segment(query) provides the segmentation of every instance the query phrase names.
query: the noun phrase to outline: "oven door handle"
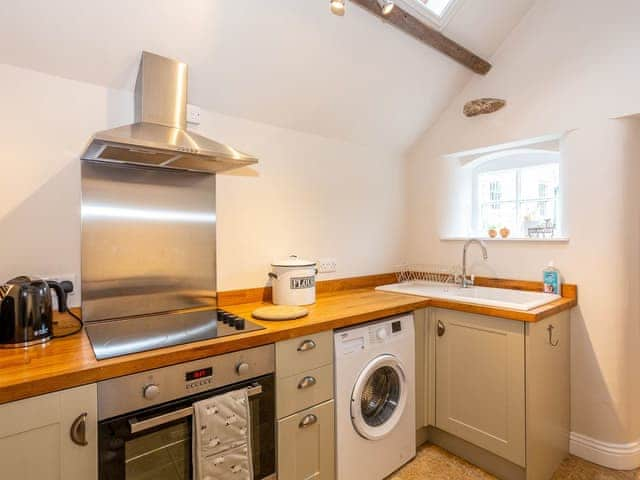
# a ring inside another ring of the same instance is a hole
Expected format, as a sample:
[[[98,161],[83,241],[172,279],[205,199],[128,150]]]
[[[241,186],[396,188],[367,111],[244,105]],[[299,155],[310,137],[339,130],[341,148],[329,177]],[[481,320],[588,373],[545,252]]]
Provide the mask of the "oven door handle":
[[[193,414],[193,407],[188,407],[147,419],[143,420],[130,419],[129,421],[130,431],[132,435],[177,420],[192,416]]]
[[[190,406],[171,412],[147,419],[143,420],[138,420],[134,418],[129,419],[130,434],[135,434],[181,419],[192,416],[194,411],[193,407]],[[248,397],[251,397],[262,393],[262,386],[259,384],[255,384],[247,388]]]

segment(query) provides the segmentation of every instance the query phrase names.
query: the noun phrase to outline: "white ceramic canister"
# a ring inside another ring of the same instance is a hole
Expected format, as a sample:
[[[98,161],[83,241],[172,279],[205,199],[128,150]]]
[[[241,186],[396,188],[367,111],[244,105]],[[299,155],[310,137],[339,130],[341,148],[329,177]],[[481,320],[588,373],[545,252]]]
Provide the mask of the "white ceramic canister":
[[[292,255],[287,258],[281,260],[275,261],[271,264],[273,270],[269,274],[272,280],[273,303],[277,305],[309,305],[315,303],[316,291],[315,285],[317,272],[316,262],[298,258],[296,255]]]

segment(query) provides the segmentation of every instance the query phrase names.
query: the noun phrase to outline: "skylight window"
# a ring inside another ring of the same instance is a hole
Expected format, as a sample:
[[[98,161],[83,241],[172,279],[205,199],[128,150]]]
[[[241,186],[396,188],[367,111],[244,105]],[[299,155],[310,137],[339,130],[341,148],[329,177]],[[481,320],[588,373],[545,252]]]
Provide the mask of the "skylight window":
[[[447,9],[453,2],[453,0],[418,0],[422,2],[421,3],[425,4],[425,7],[438,16],[441,17],[443,16]]]
[[[395,0],[396,3],[403,9],[411,13],[418,18],[428,23],[434,24],[439,27],[444,27],[453,12],[455,5],[461,0]]]

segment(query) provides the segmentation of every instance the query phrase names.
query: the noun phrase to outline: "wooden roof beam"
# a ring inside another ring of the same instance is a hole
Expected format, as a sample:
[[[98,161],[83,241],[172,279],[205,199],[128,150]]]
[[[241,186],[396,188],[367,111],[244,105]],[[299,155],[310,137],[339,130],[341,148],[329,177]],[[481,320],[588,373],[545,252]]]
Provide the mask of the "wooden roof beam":
[[[409,13],[401,9],[398,5],[386,16],[382,15],[380,8],[376,0],[350,0],[354,3],[358,4],[366,10],[408,34],[455,60],[459,63],[476,73],[484,75],[488,73],[492,66],[491,64],[446,36],[439,31],[427,25]]]

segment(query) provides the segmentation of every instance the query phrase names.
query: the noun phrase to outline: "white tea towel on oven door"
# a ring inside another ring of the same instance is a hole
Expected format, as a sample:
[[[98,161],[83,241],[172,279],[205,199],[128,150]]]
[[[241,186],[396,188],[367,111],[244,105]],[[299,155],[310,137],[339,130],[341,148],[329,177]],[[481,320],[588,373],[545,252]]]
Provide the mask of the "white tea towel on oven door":
[[[250,409],[247,389],[243,388],[194,403],[193,440],[193,460],[194,480],[253,480],[253,473],[251,453],[250,428]]]
[[[203,463],[199,478],[202,480],[218,480],[253,479],[252,471],[251,460],[249,451],[249,447],[245,445],[234,449],[224,451],[209,458]]]

